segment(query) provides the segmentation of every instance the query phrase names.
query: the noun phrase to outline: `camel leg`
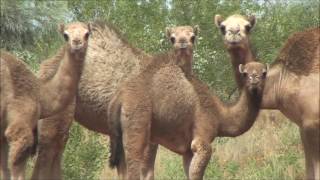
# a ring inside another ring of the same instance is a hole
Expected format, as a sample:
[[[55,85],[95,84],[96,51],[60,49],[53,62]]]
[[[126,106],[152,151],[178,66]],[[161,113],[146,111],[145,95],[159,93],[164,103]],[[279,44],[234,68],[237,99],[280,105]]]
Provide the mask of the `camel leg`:
[[[141,104],[133,106],[129,104],[124,105],[122,110],[121,119],[123,146],[125,154],[126,167],[127,167],[126,179],[133,179],[133,180],[142,178],[142,167],[141,167],[143,160],[144,153],[146,149],[149,142],[150,131],[150,127],[151,111],[149,111],[147,107]],[[130,107],[134,107],[136,109],[130,109]]]
[[[33,147],[34,137],[32,129],[32,125],[28,124],[31,121],[36,119],[27,119],[28,115],[20,113],[17,111],[11,113],[14,114],[8,116],[9,121],[9,125],[5,131],[5,136],[9,145],[8,162],[8,166],[10,170],[11,175],[11,179],[16,180],[14,179],[20,180],[24,179],[25,175],[25,168],[26,162],[31,152],[31,148]],[[32,114],[28,117],[33,118]]]
[[[154,166],[157,152],[158,146],[158,144],[152,144],[150,143],[147,148],[144,154],[144,156],[142,166],[142,175],[143,179],[148,180],[153,180],[154,178]]]
[[[189,171],[189,178],[192,180],[198,180],[203,179],[204,173],[207,166],[210,160],[212,152],[212,149],[210,143],[207,142],[200,139],[200,138],[196,138],[192,141],[191,145],[191,149],[193,153],[193,156],[190,164]]]
[[[61,161],[63,152],[68,138],[69,132],[70,127],[73,119],[73,114],[67,109],[66,111],[55,116],[49,117],[51,118],[41,119],[39,123],[38,134],[39,132],[38,148],[37,157],[34,170],[33,172],[32,179],[36,180],[41,179],[62,179],[61,166]]]
[[[183,155],[183,165],[185,173],[187,177],[187,179],[190,179],[189,174],[189,170],[191,161],[193,157],[193,156],[192,152],[187,152],[187,153]]]
[[[302,129],[301,127],[300,131],[301,139],[303,144],[305,159],[305,165],[306,175],[306,179],[313,179],[314,173],[312,162],[312,160],[310,145],[309,146],[308,141],[306,137],[305,133]]]
[[[10,179],[10,175],[8,165],[8,146],[6,141],[3,136],[1,140],[1,164],[0,162],[1,168],[1,179],[4,180],[8,180]]]
[[[319,129],[315,128],[308,128],[300,129],[300,132],[304,148],[305,157],[306,171],[306,179],[308,179],[314,180],[312,179],[319,180],[320,178],[320,158],[319,154],[320,149],[319,148],[320,144],[319,139]]]

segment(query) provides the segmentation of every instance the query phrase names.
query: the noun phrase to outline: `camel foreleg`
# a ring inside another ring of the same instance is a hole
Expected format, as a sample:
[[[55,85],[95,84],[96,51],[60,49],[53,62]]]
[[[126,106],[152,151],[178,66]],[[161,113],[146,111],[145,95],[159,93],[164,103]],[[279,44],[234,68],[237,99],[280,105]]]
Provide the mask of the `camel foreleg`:
[[[191,144],[191,148],[193,155],[192,159],[190,163],[189,170],[189,179],[194,180],[198,180],[203,179],[204,173],[207,166],[210,160],[212,152],[212,149],[210,143],[208,143],[200,139],[195,138],[192,142]]]
[[[61,164],[63,152],[69,136],[69,131],[73,118],[73,114],[67,111],[52,117],[40,120],[38,133],[39,135],[38,146],[37,157],[34,170],[32,175],[32,179],[36,180],[41,179],[53,179],[57,180],[62,179],[62,175]]]

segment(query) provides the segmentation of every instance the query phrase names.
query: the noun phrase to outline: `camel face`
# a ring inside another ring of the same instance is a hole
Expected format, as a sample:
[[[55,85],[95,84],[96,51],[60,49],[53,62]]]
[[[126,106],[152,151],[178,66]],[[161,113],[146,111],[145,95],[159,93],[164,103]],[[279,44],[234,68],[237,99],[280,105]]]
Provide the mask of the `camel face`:
[[[68,45],[71,49],[71,53],[82,52],[84,52],[87,48],[88,44],[88,40],[91,30],[90,25],[79,22],[74,22],[76,23],[71,23],[65,26],[66,25],[62,24],[60,26],[60,32],[63,36]]]
[[[262,93],[262,91],[264,87],[266,77],[268,69],[268,66],[261,63],[255,62],[251,62],[244,65],[240,64],[239,67],[239,71],[245,79],[245,86],[246,86],[248,91],[252,93]]]
[[[193,51],[193,46],[194,46],[197,34],[198,34],[199,28],[198,26],[190,27],[192,26],[178,26],[176,27],[166,28],[166,34],[169,39],[171,42],[176,52],[186,53],[188,54]]]
[[[220,30],[224,38],[224,42],[227,48],[230,49],[240,47],[245,47],[245,45],[249,43],[249,40],[248,35],[250,31],[254,26],[256,21],[254,16],[244,17],[246,16],[237,15],[233,15],[224,20],[222,16],[218,15],[216,15],[214,20],[216,25]]]

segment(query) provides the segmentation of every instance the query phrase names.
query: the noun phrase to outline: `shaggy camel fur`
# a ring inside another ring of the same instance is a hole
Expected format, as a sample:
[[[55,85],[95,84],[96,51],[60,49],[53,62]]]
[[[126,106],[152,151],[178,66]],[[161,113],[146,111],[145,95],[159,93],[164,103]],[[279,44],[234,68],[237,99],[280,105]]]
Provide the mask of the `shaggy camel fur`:
[[[90,27],[82,23],[72,23],[65,26],[61,24],[60,29],[67,43],[58,54],[53,58],[42,62],[40,68],[40,78],[38,79],[33,75],[31,71],[27,69],[24,63],[8,53],[1,52],[1,87],[1,120],[1,129],[4,134],[1,134],[1,163],[3,170],[4,179],[9,179],[10,175],[12,179],[24,179],[24,174],[25,164],[29,150],[34,143],[34,135],[32,131],[36,131],[36,125],[39,118],[49,116],[60,111],[70,104],[74,98],[78,84],[87,47],[87,42],[90,31]],[[9,159],[9,171],[7,168],[7,159]]]
[[[92,34],[89,42],[87,54],[81,78],[80,79],[79,87],[75,105],[71,105],[63,112],[53,117],[42,120],[39,126],[39,146],[35,169],[33,173],[33,179],[43,179],[48,178],[61,179],[61,159],[65,144],[68,138],[68,134],[73,118],[82,125],[91,130],[107,135],[109,135],[110,131],[107,124],[107,110],[110,100],[121,83],[127,80],[129,76],[133,76],[146,67],[151,61],[151,56],[138,49],[135,48],[128,44],[125,39],[121,37],[120,33],[111,26],[101,23],[96,23],[92,25]],[[152,179],[157,146],[156,144],[149,147],[150,153],[146,156],[145,175],[147,179]],[[75,115],[73,110],[75,108]]]
[[[239,69],[246,79],[245,87],[238,102],[232,106],[226,106],[215,96],[211,95],[208,87],[192,75],[188,80],[181,68],[173,63],[158,66],[159,63],[150,64],[149,68],[130,80],[123,84],[109,105],[109,125],[112,130],[111,141],[112,155],[110,159],[111,165],[116,166],[120,169],[126,169],[126,178],[135,179],[139,179],[140,177],[144,151],[150,142],[160,144],[173,151],[183,156],[185,171],[189,179],[202,179],[206,166],[210,159],[212,152],[210,143],[218,136],[236,136],[241,134],[250,128],[259,112],[259,108],[267,70],[266,66],[255,61],[244,66],[240,64]],[[125,167],[119,167],[124,165],[121,160],[125,161]]]
[[[320,28],[318,27],[293,34],[287,41],[278,56],[270,71],[267,79],[261,108],[266,109],[278,109],[288,118],[299,126],[305,154],[306,170],[306,179],[320,179],[320,154],[319,124],[320,126],[319,113],[319,59],[320,49],[319,51],[320,32]],[[222,30],[232,28],[237,26],[243,27],[245,18],[240,17],[236,19],[232,16],[228,18],[224,21],[222,17],[216,14],[215,19],[216,25],[220,28],[224,37],[229,36]],[[242,62],[241,58],[234,58],[232,64],[238,63]],[[227,45],[228,52],[229,50]]]
[[[0,163],[1,167],[1,179],[7,180],[8,179],[23,179],[25,172],[25,166],[27,158],[31,151],[34,144],[34,132],[40,113],[39,94],[40,96],[39,83],[32,71],[28,69],[25,63],[7,52],[1,51],[0,59],[1,77],[0,93],[1,97],[0,116],[1,129],[0,139],[1,159]]]

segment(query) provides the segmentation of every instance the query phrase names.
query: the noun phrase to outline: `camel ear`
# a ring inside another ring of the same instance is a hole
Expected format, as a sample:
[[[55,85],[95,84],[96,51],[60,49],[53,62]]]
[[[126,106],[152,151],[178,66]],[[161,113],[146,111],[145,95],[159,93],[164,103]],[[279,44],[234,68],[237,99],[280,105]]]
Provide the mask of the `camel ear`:
[[[194,35],[197,36],[198,36],[198,34],[200,31],[200,29],[198,25],[196,25],[193,27]]]
[[[63,34],[64,32],[65,26],[62,22],[60,25],[59,23],[58,31]]]
[[[219,28],[220,28],[221,24],[224,20],[224,19],[221,15],[217,14],[216,16],[215,14],[214,21],[215,25]]]
[[[90,22],[86,24],[88,25],[87,26],[89,33],[90,35],[91,33],[91,26],[92,26]]]
[[[244,65],[243,64],[239,64],[239,71],[242,75],[244,72]]]
[[[170,38],[171,37],[172,29],[170,27],[166,27],[166,30],[165,28],[167,38]]]
[[[251,27],[251,29],[255,26],[256,22],[256,17],[253,15],[249,15],[247,18],[250,23]]]
[[[264,72],[268,72],[269,70],[269,64],[267,62],[266,67],[264,70]]]

